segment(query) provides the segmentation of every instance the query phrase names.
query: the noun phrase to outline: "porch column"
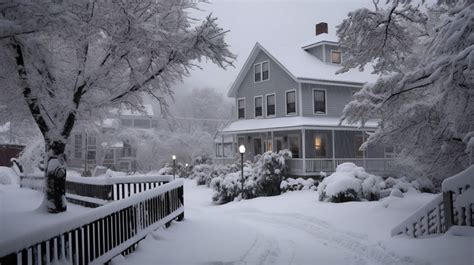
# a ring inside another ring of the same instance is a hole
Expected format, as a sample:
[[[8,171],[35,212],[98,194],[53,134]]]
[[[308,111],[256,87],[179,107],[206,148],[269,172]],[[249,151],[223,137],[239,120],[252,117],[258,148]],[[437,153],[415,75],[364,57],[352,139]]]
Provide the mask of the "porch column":
[[[302,129],[302,142],[301,140],[302,148],[302,157],[303,161],[302,163],[303,169],[303,173],[306,173],[306,156],[305,147],[306,143],[305,136],[305,129]]]
[[[274,143],[274,133],[275,132],[271,131],[271,142],[272,150],[270,151],[275,152]]]
[[[366,151],[364,148],[363,153],[363,165],[365,170],[367,171],[366,162]],[[365,132],[363,129],[362,134],[362,138],[364,143],[366,141],[365,136]]]
[[[225,145],[224,136],[222,133],[222,156],[224,166],[225,164],[225,158],[224,160],[225,156]]]
[[[335,131],[333,130],[331,130],[332,136],[332,152],[333,168],[334,172],[336,171],[336,167],[335,154]]]

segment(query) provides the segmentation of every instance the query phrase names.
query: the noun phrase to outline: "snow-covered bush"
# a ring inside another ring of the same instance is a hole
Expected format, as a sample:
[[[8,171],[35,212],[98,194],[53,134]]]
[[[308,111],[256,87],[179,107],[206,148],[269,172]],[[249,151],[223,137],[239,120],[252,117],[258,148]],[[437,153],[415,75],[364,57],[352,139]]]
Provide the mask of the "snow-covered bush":
[[[243,198],[248,199],[261,196],[270,196],[279,195],[281,191],[280,185],[283,179],[286,175],[287,169],[286,160],[291,157],[291,153],[287,150],[283,150],[278,153],[271,152],[267,152],[262,155],[256,156],[253,163],[247,161],[244,166],[244,177]],[[238,171],[238,165],[230,165],[227,170],[234,171],[226,174],[214,177],[210,183],[210,187],[214,189],[213,201],[220,204],[232,201],[236,198],[242,198],[242,188],[241,171]]]
[[[4,184],[2,185],[9,184],[18,184],[19,182],[19,177],[15,172],[15,171],[8,167],[6,167],[0,166],[0,184]]]
[[[343,163],[336,168],[336,172],[327,177],[319,184],[318,189],[319,199],[322,201],[337,202],[358,201],[363,199],[368,200],[378,200],[380,197],[380,190],[386,187],[381,177],[376,176],[369,174],[361,167],[359,167],[352,163]]]
[[[205,164],[198,164],[200,165],[195,165],[192,172],[190,176],[191,179],[195,179],[198,186],[199,185],[209,185],[210,182],[212,178],[211,175],[214,169],[213,165]]]
[[[288,179],[282,181],[280,185],[280,190],[281,188],[282,193],[289,191],[308,190],[316,190],[317,186],[316,187],[314,179],[308,178],[310,179],[296,178],[298,179],[290,178],[286,178]]]

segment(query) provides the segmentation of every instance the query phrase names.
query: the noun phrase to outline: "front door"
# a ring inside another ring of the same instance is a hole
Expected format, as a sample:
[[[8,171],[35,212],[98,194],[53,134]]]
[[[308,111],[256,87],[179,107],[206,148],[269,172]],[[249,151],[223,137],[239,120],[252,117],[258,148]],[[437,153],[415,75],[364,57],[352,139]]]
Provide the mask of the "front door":
[[[295,134],[296,135],[290,135],[288,136],[288,140],[289,150],[290,150],[292,154],[292,158],[299,158],[300,144],[300,139],[299,135]]]
[[[275,137],[274,142],[275,140],[275,151],[278,152],[283,149],[283,138],[281,137]]]

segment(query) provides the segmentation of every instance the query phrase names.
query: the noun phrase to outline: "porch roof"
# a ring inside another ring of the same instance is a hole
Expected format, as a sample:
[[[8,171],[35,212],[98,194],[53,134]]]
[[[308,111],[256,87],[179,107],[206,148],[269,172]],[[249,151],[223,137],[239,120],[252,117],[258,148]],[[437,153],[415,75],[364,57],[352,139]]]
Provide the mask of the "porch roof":
[[[295,117],[270,118],[266,119],[252,119],[238,120],[233,122],[224,128],[221,133],[225,134],[238,133],[274,131],[278,131],[296,129],[334,129],[338,130],[351,129],[373,129],[377,128],[378,122],[377,120],[371,120],[365,123],[365,127],[361,127],[360,124],[349,124],[345,121],[339,126],[340,118],[336,117],[306,117],[299,116]]]

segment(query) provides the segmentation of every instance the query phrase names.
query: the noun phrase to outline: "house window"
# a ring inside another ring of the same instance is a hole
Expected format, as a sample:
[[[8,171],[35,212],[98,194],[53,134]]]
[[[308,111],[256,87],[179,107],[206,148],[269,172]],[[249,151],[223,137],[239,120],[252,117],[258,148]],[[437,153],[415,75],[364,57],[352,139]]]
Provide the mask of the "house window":
[[[136,119],[132,122],[134,123],[134,127],[147,129],[150,128],[150,120],[146,119]]]
[[[331,51],[331,62],[334,64],[341,64],[341,52],[339,51]]]
[[[238,99],[238,119],[242,119],[245,118],[245,100],[243,99]]]
[[[287,115],[296,114],[296,92],[294,91],[288,91],[290,92],[286,92],[286,111]]]
[[[268,95],[267,94],[266,99],[267,109],[266,107],[267,112],[266,116],[275,116],[275,96],[273,93],[272,95]]]
[[[263,97],[261,96],[257,97],[256,96],[254,100],[255,110],[255,117],[262,117],[263,115],[263,109],[262,111],[263,105]]]
[[[326,157],[326,146],[327,144],[326,135],[322,134],[318,134],[314,135],[314,144],[315,152],[317,157]]]
[[[257,82],[264,81],[269,79],[269,62],[267,61],[265,62],[259,63],[254,65],[254,81]]]
[[[132,120],[128,119],[121,119],[121,122],[122,126],[127,127],[131,127],[132,125]]]
[[[360,147],[363,143],[363,137],[362,133],[355,135],[355,142],[354,140],[355,146],[355,157],[363,157],[363,151],[360,150]]]
[[[324,90],[313,90],[314,110],[314,114],[326,114],[326,91]]]
[[[111,160],[115,159],[114,158],[114,150],[112,149],[109,149],[105,150],[105,152],[104,159]]]
[[[254,138],[254,155],[261,154],[262,154],[262,140],[259,138]]]
[[[79,159],[82,158],[82,136],[81,134],[77,134],[75,135],[74,144],[74,157]]]

